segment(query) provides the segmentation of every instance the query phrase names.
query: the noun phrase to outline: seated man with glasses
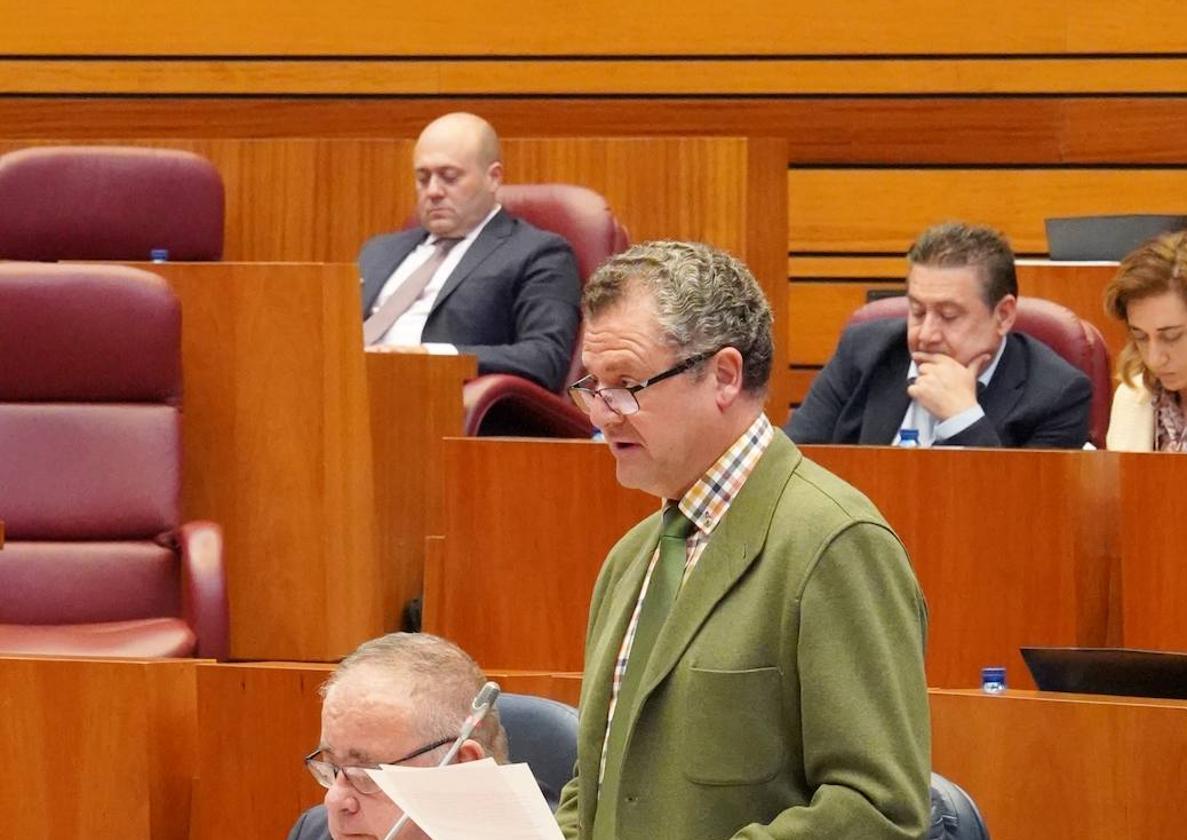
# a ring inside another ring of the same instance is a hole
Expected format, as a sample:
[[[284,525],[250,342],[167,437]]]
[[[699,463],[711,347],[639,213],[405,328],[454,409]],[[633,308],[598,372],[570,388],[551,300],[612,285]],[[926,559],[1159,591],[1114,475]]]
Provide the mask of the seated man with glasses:
[[[323,804],[303,813],[290,833],[289,840],[342,840],[349,837],[382,840],[403,814],[364,771],[385,764],[436,767],[456,737],[486,679],[474,661],[455,644],[428,634],[394,633],[366,642],[343,660],[320,690],[323,698],[320,744],[304,760],[313,777],[327,789]],[[501,764],[507,761],[507,740],[495,706],[458,750],[457,763],[491,756]],[[427,840],[427,836],[411,821],[399,832],[397,840]]]
[[[749,269],[729,255],[699,243],[657,242],[638,245],[602,264],[585,288],[582,360],[590,375],[569,390],[602,433],[615,459],[619,484],[655,495],[662,508],[626,534],[608,555],[594,587],[587,631],[578,738],[577,776],[564,788],[556,817],[566,840],[859,838],[890,840],[923,837],[929,822],[929,721],[923,658],[927,611],[903,547],[873,505],[860,492],[807,459],[763,413],[773,349],[770,307]]]

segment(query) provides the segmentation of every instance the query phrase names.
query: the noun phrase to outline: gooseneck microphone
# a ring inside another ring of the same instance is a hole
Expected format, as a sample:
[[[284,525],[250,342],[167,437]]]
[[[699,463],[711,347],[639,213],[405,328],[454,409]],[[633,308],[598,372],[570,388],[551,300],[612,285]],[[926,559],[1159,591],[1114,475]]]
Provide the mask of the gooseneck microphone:
[[[501,691],[500,685],[493,681],[488,681],[482,687],[473,700],[470,713],[460,728],[459,734],[445,755],[436,766],[441,767],[451,763],[460,749],[461,745],[465,742],[495,704]],[[409,820],[409,816],[405,812],[385,836],[383,840],[393,840]]]

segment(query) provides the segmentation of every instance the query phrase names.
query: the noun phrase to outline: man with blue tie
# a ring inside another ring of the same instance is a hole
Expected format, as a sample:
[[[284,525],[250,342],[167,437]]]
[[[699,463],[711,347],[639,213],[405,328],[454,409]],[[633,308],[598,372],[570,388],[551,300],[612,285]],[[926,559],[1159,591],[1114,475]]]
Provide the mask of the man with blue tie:
[[[496,200],[503,176],[499,138],[489,123],[473,114],[452,113],[431,122],[420,135],[413,153],[419,228],[377,235],[363,245],[358,260],[361,275],[365,343],[370,349],[476,355],[479,373],[510,373],[525,377],[552,391],[560,390],[570,366],[579,320],[580,281],[573,251],[563,238],[508,215]]]
[[[917,433],[919,446],[1080,448],[1087,440],[1092,391],[1090,379],[1041,342],[1014,330],[1018,290],[1013,253],[1002,235],[986,227],[949,222],[924,231],[908,252],[907,298],[909,306],[907,320],[890,319],[858,324],[845,332],[832,359],[816,378],[802,405],[795,410],[785,431],[796,443],[898,444],[906,431]]]

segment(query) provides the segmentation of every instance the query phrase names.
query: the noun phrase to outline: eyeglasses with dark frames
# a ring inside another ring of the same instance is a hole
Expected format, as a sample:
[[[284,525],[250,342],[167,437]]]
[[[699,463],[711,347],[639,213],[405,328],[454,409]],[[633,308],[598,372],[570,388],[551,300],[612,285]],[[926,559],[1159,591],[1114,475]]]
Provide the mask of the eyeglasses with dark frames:
[[[591,375],[585,377],[569,386],[568,392],[575,405],[587,414],[591,414],[596,401],[599,397],[608,409],[621,416],[629,416],[638,412],[640,407],[636,395],[641,391],[657,383],[685,372],[720,351],[718,350],[704,352],[690,357],[636,385],[619,387],[599,388],[591,388],[595,378]]]
[[[354,766],[339,766],[325,760],[316,758],[323,750],[319,747],[304,758],[305,765],[316,781],[323,787],[329,789],[333,784],[339,773],[343,774],[350,785],[360,794],[368,795],[379,793],[381,789],[365,771],[379,769],[379,764],[368,767]],[[399,759],[380,763],[388,765],[397,765],[413,759],[439,748],[456,740],[456,735],[438,740],[421,747]]]

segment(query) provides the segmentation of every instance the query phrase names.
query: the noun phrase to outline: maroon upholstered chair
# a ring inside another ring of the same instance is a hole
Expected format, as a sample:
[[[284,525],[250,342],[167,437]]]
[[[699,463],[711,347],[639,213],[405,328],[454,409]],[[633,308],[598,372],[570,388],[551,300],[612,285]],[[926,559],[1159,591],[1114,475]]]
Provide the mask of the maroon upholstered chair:
[[[1103,448],[1109,419],[1113,391],[1108,350],[1098,329],[1062,305],[1037,297],[1019,297],[1015,329],[1045,343],[1069,363],[1083,371],[1090,379],[1093,389],[1088,440],[1096,447]],[[903,296],[895,296],[868,303],[856,310],[849,318],[846,327],[869,321],[890,318],[906,318],[908,310],[907,298]]]
[[[153,249],[167,249],[169,260],[186,261],[217,260],[222,256],[224,229],[224,191],[220,174],[207,159],[179,150],[110,146],[29,147],[0,156],[0,260],[148,260]]]
[[[227,613],[219,528],[211,523],[179,524],[181,393],[179,301],[157,275],[126,267],[11,263],[0,265],[0,516],[5,521],[6,543],[0,553],[0,652],[108,656],[195,656],[222,658],[227,654]]]
[[[626,230],[614,217],[605,199],[594,191],[578,186],[560,184],[504,185],[498,195],[500,203],[511,214],[524,219],[537,227],[563,236],[573,247],[583,285],[602,261],[626,248],[629,242]],[[464,430],[467,435],[490,434],[510,434],[531,436],[589,438],[593,433],[593,428],[584,412],[576,408],[564,393],[553,393],[525,379],[508,374],[488,374],[467,382],[462,393],[465,410]],[[566,385],[584,376],[579,353],[582,332],[579,328]]]

